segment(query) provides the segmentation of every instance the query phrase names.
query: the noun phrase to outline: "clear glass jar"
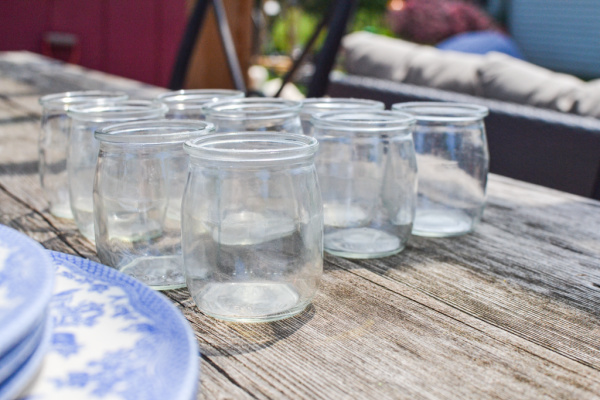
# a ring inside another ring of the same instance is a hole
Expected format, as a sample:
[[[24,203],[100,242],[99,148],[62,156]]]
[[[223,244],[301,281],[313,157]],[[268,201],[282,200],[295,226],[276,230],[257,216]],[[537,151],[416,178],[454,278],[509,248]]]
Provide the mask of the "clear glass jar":
[[[342,112],[334,112],[313,115],[314,137],[319,141],[320,150],[316,160],[324,207],[324,248],[328,253],[349,258],[372,258],[388,256],[403,250],[411,232],[416,204],[417,170],[412,134],[415,119],[408,114],[390,111]]]
[[[217,132],[266,131],[270,131],[294,133],[302,133],[302,129],[300,121],[299,114],[301,103],[296,101],[292,101],[275,98],[245,98],[243,99],[224,100],[215,103],[207,104],[204,108],[207,121],[215,124]]]
[[[138,120],[159,119],[167,113],[167,107],[163,104],[151,101],[135,100],[129,100],[108,104],[72,106],[67,113],[73,120],[67,156],[67,164],[70,202],[73,215],[79,231],[88,239],[94,242],[94,224],[92,192],[98,154],[99,143],[94,137],[94,132],[99,129],[108,125]]]
[[[420,236],[439,237],[463,235],[472,231],[481,218],[485,203],[489,156],[483,119],[488,113],[488,109],[482,106],[469,104],[445,103],[413,102],[394,104],[393,109],[409,113],[415,116],[417,120],[414,136],[419,172],[418,201],[413,233]]]
[[[385,109],[385,103],[378,101],[365,99],[345,98],[308,98],[302,101],[302,107],[300,111],[300,118],[304,134],[312,136],[314,128],[311,121],[311,117],[316,114],[321,113],[337,111],[343,112],[356,111],[380,111]]]
[[[158,96],[156,100],[165,104],[169,109],[165,118],[174,119],[191,119],[204,120],[205,116],[202,108],[209,103],[217,102],[221,100],[237,98],[245,98],[244,92],[236,90],[222,89],[186,89],[184,90],[174,91],[168,92]]]
[[[198,308],[207,315],[222,319],[243,322],[259,322],[277,320],[300,313],[308,305],[315,294],[322,275],[322,236],[323,232],[322,205],[314,160],[318,145],[316,140],[307,136],[284,133],[243,132],[211,135],[185,144],[185,150],[190,156],[190,170],[182,206],[182,242],[188,288]]]
[[[42,188],[51,214],[59,218],[72,219],[73,217],[70,207],[66,161],[71,125],[71,118],[67,115],[67,111],[71,106],[89,103],[100,103],[113,101],[126,100],[128,95],[122,92],[92,91],[77,91],[52,94],[41,97],[38,101],[42,107],[41,127],[39,137],[39,174]]]
[[[94,184],[94,209],[96,250],[102,262],[132,276],[157,290],[172,289],[186,286],[181,253],[181,203],[188,171],[188,157],[183,148],[183,142],[214,131],[214,125],[200,121],[154,120],[133,122],[108,126],[96,131],[95,136],[100,143],[97,167]]]

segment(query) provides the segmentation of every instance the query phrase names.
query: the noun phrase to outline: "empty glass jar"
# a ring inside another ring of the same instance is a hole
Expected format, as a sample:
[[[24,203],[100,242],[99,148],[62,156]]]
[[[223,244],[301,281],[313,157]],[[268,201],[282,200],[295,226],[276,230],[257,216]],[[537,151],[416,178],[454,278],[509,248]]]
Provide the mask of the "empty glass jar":
[[[205,116],[202,109],[206,104],[227,99],[242,98],[246,96],[242,91],[225,89],[187,89],[176,91],[168,92],[158,96],[156,100],[163,103],[168,106],[169,110],[165,118],[174,119],[189,119],[204,120]]]
[[[68,150],[67,164],[68,174],[70,204],[74,219],[80,232],[87,238],[92,241],[94,240],[94,224],[92,192],[98,154],[99,143],[94,137],[94,132],[103,127],[112,124],[138,120],[144,120],[161,118],[167,113],[167,107],[163,104],[149,101],[137,100],[128,100],[109,104],[72,106],[67,113],[73,120]]]
[[[302,101],[302,106],[300,113],[301,122],[304,134],[313,136],[313,126],[311,121],[311,117],[316,114],[321,113],[337,111],[345,112],[354,111],[380,111],[385,109],[385,103],[378,101],[365,99],[343,98],[308,98]]]
[[[318,146],[316,139],[302,135],[246,132],[210,135],[185,144],[185,150],[190,156],[190,170],[182,207],[182,242],[188,289],[200,311],[217,318],[245,322],[258,322],[282,319],[299,313],[308,305],[315,294],[322,274],[322,237],[323,231],[322,206],[314,159]]]
[[[414,136],[419,172],[418,203],[413,231],[415,235],[436,237],[455,236],[471,232],[481,218],[484,209],[489,158],[483,118],[488,114],[488,109],[482,106],[467,104],[414,102],[394,104],[393,109],[409,113],[415,116],[417,120]]]
[[[388,256],[403,250],[411,232],[416,204],[417,170],[412,135],[415,119],[408,114],[389,111],[366,111],[362,112],[333,112],[313,115],[314,137],[319,141],[320,150],[316,160],[324,207],[324,248],[328,253],[349,258],[372,258]]]
[[[94,187],[94,208],[96,249],[101,261],[133,277],[158,290],[171,289],[186,286],[181,253],[181,203],[188,171],[188,157],[182,148],[185,141],[214,131],[213,125],[202,121],[155,120],[150,121],[139,121],[108,126],[97,131],[94,135],[100,144]]]
[[[276,98],[245,98],[243,99],[224,100],[215,103],[207,104],[204,108],[207,121],[215,124],[217,132],[265,131],[270,131],[294,133],[302,133],[299,112],[301,106],[301,102],[285,100]]]
[[[98,103],[123,100],[127,99],[127,94],[120,92],[94,91],[77,91],[52,94],[41,97],[39,101],[42,107],[41,128],[39,138],[39,172],[42,188],[51,214],[57,217],[71,219],[73,218],[70,207],[68,187],[67,168],[66,164],[69,134],[71,127],[71,118],[67,115],[67,111],[71,106],[89,103]]]

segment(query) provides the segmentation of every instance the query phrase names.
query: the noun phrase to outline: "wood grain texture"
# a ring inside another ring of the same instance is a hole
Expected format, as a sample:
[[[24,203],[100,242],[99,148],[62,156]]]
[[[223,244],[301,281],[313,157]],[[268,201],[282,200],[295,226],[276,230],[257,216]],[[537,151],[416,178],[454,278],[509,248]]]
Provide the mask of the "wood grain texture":
[[[277,399],[281,398],[390,399],[592,399],[600,397],[600,202],[492,175],[488,187],[488,203],[482,222],[473,234],[451,239],[411,238],[405,251],[395,256],[372,260],[349,260],[327,255],[321,287],[311,307],[297,317],[268,324],[235,324],[216,320],[199,313],[186,289],[165,292],[193,326],[200,348],[201,369],[199,399]],[[49,61],[21,53],[0,54],[0,82],[8,81],[7,91],[0,87],[0,222],[27,234],[48,248],[97,260],[93,245],[81,237],[72,222],[54,218],[47,211],[37,176],[37,135],[39,112],[36,97],[59,85],[62,91],[99,86],[149,94],[157,89],[67,66],[53,66],[52,84],[33,72]]]

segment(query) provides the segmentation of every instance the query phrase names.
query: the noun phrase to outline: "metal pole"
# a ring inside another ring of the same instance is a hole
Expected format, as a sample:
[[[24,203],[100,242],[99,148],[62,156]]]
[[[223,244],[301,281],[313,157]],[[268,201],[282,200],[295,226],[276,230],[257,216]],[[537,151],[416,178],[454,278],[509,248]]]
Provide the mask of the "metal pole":
[[[219,30],[230,71],[236,89],[245,92],[247,91],[243,75],[235,49],[235,45],[230,30],[224,6],[221,0],[212,0]]]
[[[329,75],[333,67],[342,38],[346,31],[347,24],[351,17],[356,6],[357,0],[335,0],[336,2],[329,26],[328,34],[322,48],[317,57],[314,73],[308,88],[308,97],[321,97],[325,95],[329,81]]]
[[[208,5],[210,0],[197,0],[193,11],[188,20],[183,38],[177,56],[175,64],[173,69],[169,86],[170,90],[177,90],[182,89],[191,57],[199,32],[204,20]]]
[[[290,70],[286,74],[283,79],[281,86],[274,96],[278,98],[282,91],[285,86],[293,77],[295,73],[314,44],[315,43],[324,27],[328,24],[330,17],[330,12],[327,13],[316,28],[308,42],[304,48],[301,54],[294,62]]]

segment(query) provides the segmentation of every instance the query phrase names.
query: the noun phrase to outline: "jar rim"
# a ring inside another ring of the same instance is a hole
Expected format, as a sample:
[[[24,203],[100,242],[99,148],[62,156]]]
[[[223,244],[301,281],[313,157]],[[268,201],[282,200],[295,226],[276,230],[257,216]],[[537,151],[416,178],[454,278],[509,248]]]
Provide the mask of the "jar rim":
[[[95,138],[102,142],[108,143],[152,145],[153,144],[181,144],[197,136],[209,134],[215,130],[214,124],[203,121],[187,120],[158,119],[156,120],[136,121],[110,125],[96,130],[94,134]]]
[[[238,99],[227,99],[208,104],[202,108],[207,117],[213,117],[223,119],[233,119],[240,118],[256,120],[260,119],[277,118],[282,118],[290,116],[298,115],[302,104],[298,101],[287,100],[278,98],[240,98]]]
[[[242,132],[213,134],[184,142],[184,149],[191,157],[209,161],[224,161],[229,163],[242,162],[254,162],[259,163],[301,160],[312,157],[317,152],[319,144],[315,138],[303,135],[283,132],[269,132],[248,131]]]
[[[123,101],[128,99],[128,93],[116,91],[86,90],[88,91],[73,91],[50,94],[40,97],[38,101],[41,106],[45,108],[56,109],[62,109],[66,110],[72,106],[90,103],[104,103],[118,101]]]
[[[96,104],[84,104],[71,107],[67,112],[70,117],[77,120],[100,122],[106,121],[123,122],[139,119],[149,119],[162,117],[168,112],[168,107],[164,104],[147,100],[124,100],[124,101]]]
[[[403,112],[382,110],[383,111],[376,111],[362,110],[359,112],[353,111],[341,112],[339,111],[313,114],[311,120],[314,126],[318,128],[326,128],[341,131],[345,131],[378,133],[410,128],[415,124],[416,120],[412,115]]]
[[[392,110],[402,111],[414,115],[417,121],[430,122],[465,122],[474,121],[482,119],[490,113],[487,107],[475,104],[466,103],[444,102],[406,102],[404,103],[397,103],[392,105]]]
[[[379,101],[367,99],[351,98],[343,98],[321,97],[319,98],[307,98],[302,101],[302,105],[300,113],[305,116],[309,116],[314,113],[319,112],[326,112],[336,110],[345,111],[358,109],[375,110],[385,110],[385,104]]]
[[[232,89],[181,89],[183,90],[172,91],[161,94],[154,100],[167,104],[169,108],[184,109],[199,109],[208,103],[216,102],[221,100],[235,98],[245,98],[245,93],[241,91]]]

